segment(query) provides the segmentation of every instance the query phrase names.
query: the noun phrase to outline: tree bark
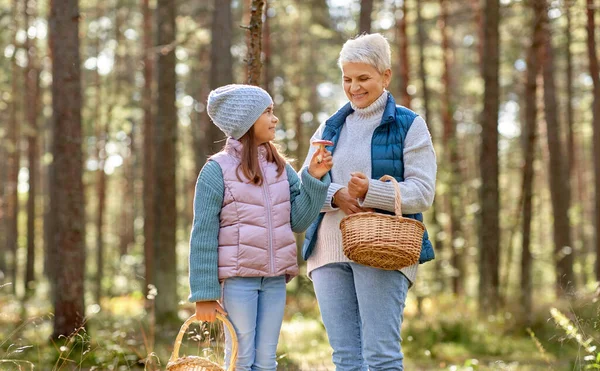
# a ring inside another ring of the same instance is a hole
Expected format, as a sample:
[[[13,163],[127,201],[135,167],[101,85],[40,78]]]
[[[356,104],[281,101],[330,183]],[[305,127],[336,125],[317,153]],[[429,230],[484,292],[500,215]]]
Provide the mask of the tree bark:
[[[176,62],[174,48],[170,48],[161,52],[158,57],[157,70],[158,93],[157,100],[157,114],[155,122],[155,157],[154,180],[155,184],[154,213],[154,283],[158,292],[158,298],[155,302],[156,318],[158,324],[167,324],[171,321],[177,319],[177,305],[176,236],[177,217],[176,196],[176,171],[177,113],[175,103],[176,78],[175,69]],[[175,41],[176,33],[176,12],[175,3],[169,0],[158,0],[156,15],[158,45],[169,45]]]
[[[432,137],[435,139],[437,134],[432,124],[433,120],[430,108],[430,99],[429,90],[427,84],[427,73],[425,63],[425,46],[427,43],[427,36],[424,28],[421,10],[422,6],[421,1],[417,0],[416,3],[417,29],[419,61],[419,77],[422,86],[423,112]],[[431,216],[434,238],[434,247],[439,255],[444,249],[444,245],[443,240],[438,236],[441,236],[442,227],[439,221],[438,214],[438,208],[437,203],[434,203],[431,210]],[[444,280],[441,274],[442,268],[440,258],[435,260],[436,267],[435,272],[438,282],[442,282],[442,289],[444,289]]]
[[[262,17],[265,0],[252,0],[250,24],[249,24],[248,28],[250,35],[246,62],[248,65],[248,72],[247,83],[251,85],[260,85],[261,71],[262,64],[261,60],[262,42]]]
[[[595,234],[595,246],[596,262],[595,266],[596,280],[600,282],[600,80],[599,76],[600,70],[596,49],[595,32],[595,12],[596,8],[593,0],[587,0],[587,45],[589,60],[589,68],[593,83],[593,92],[594,96],[593,105],[593,122],[592,124],[593,130],[594,172],[595,186],[595,224],[594,228]]]
[[[400,64],[399,75],[400,104],[410,109],[411,107],[411,96],[408,91],[410,76],[409,41],[407,31],[407,1],[404,0],[401,7],[402,12],[402,17],[396,20],[397,25],[396,30],[396,34],[398,39],[397,43],[398,45]]]
[[[263,26],[262,43],[263,52],[264,58],[264,62],[262,68],[262,74],[263,80],[262,85],[265,90],[271,94],[271,70],[272,66],[271,57],[271,45],[270,24],[268,12],[269,5],[268,2],[265,2],[265,21]]]
[[[19,72],[19,68],[17,64],[17,31],[19,27],[18,22],[18,0],[13,0],[12,11],[14,22],[14,28],[12,44],[15,46],[11,60],[11,69],[12,73],[11,82],[11,94],[10,115],[7,133],[7,162],[8,171],[7,182],[5,187],[6,197],[6,227],[8,260],[7,269],[7,274],[8,280],[11,284],[12,293],[16,294],[17,276],[18,224],[19,205],[18,194],[18,177],[20,166],[20,144],[21,134],[18,97],[20,96],[18,78]]]
[[[480,256],[479,267],[480,276],[479,285],[479,308],[482,314],[495,313],[499,305],[499,249],[500,245],[499,214],[499,183],[498,137],[499,85],[499,0],[486,0],[484,12],[483,64],[482,68],[484,84],[484,105],[481,120],[482,129],[480,154],[481,194],[481,218],[479,234],[479,248]]]
[[[447,194],[448,212],[450,216],[450,236],[452,256],[451,260],[454,273],[452,277],[453,294],[458,295],[464,294],[464,261],[463,254],[464,246],[461,223],[460,188],[461,171],[457,145],[456,125],[453,118],[454,112],[451,97],[453,93],[453,82],[450,76],[452,61],[452,51],[448,34],[448,0],[440,0],[441,13],[440,22],[440,28],[442,36],[442,45],[443,65],[442,80],[444,89],[441,99],[441,112],[443,124],[443,141],[448,171],[448,181],[450,188]]]
[[[547,130],[547,142],[549,157],[549,167],[548,172],[554,222],[553,229],[554,245],[554,257],[556,268],[556,293],[559,298],[570,291],[574,290],[574,275],[573,270],[574,252],[572,248],[569,217],[570,191],[568,174],[564,154],[564,148],[561,140],[559,116],[557,107],[558,103],[556,95],[554,79],[554,54],[549,21],[546,20],[544,47],[545,52],[543,66],[544,96],[544,107]],[[547,18],[545,10],[542,15]]]
[[[572,42],[572,23],[571,0],[566,0],[564,3],[566,19],[565,32],[566,74],[566,92],[567,112],[566,116],[567,122],[567,149],[568,163],[567,170],[569,177],[570,189],[576,189],[572,202],[578,205],[582,211],[585,207],[581,197],[583,193],[579,193],[579,180],[581,171],[580,164],[577,160],[577,149],[575,146],[576,139],[574,118],[573,95],[573,54],[571,48]],[[585,218],[575,218],[579,221],[573,227],[572,241],[574,250],[581,267],[585,267],[587,258],[585,231],[584,232]],[[582,287],[586,285],[586,269],[580,269],[579,277],[576,278]]]
[[[214,11],[211,32],[212,36],[210,64],[211,68],[210,77],[210,90],[215,89],[219,87],[233,82],[233,61],[231,53],[232,39],[232,23],[231,0],[214,0]],[[216,125],[209,125],[206,135],[206,146],[205,151],[206,157],[217,152],[222,148],[224,135]]]
[[[122,187],[121,198],[121,206],[119,220],[119,252],[121,257],[128,253],[129,247],[134,241],[133,227],[135,215],[134,191],[133,187],[134,181],[135,137],[135,126],[136,120],[128,119],[127,121],[130,123],[129,130],[122,129],[127,135],[129,140],[127,141],[129,149],[123,159],[122,169],[123,169],[122,181],[119,185]],[[126,63],[130,60],[128,48],[117,48],[115,51],[115,61],[114,68],[116,79],[116,85],[113,97],[118,100],[123,93],[123,86],[129,81],[129,75]],[[123,0],[119,0],[116,5],[115,20],[115,39],[118,45],[123,45],[125,40],[124,37],[123,26],[128,24],[129,8]],[[112,107],[118,107],[120,103],[116,100]]]
[[[6,161],[1,161],[0,164],[0,285],[6,283],[6,270],[7,266],[6,257],[6,253],[7,245],[6,239],[5,202],[5,186],[7,182],[7,171]],[[6,137],[1,136],[2,145],[0,145],[0,158],[6,158],[5,146]],[[4,119],[4,117],[0,115],[0,119]]]
[[[537,135],[537,78],[541,70],[540,55],[543,42],[543,35],[544,19],[541,15],[545,8],[545,0],[534,0],[532,6],[533,22],[531,44],[527,52],[527,64],[525,94],[525,120],[523,130],[523,146],[524,160],[521,197],[523,204],[521,261],[520,269],[521,285],[520,298],[522,313],[528,324],[532,319],[532,296],[533,292],[532,279],[532,257],[530,245],[531,237],[531,224],[533,213],[533,184],[535,173],[534,169]]]
[[[150,301],[148,298],[149,286],[153,281],[152,276],[153,268],[154,210],[153,206],[154,200],[154,177],[153,173],[154,165],[153,122],[152,101],[154,88],[153,79],[153,70],[154,56],[151,52],[152,48],[153,31],[152,26],[152,13],[149,4],[150,0],[141,0],[141,6],[143,18],[143,57],[142,55],[143,66],[144,86],[142,92],[143,118],[143,204],[144,225],[143,227],[144,241],[144,290],[146,301],[145,306],[147,310],[150,308]]]
[[[361,5],[359,19],[359,34],[366,33],[371,33],[371,23],[372,21],[371,16],[373,9],[373,0],[360,0]]]
[[[484,28],[481,7],[481,0],[470,0],[470,4],[472,12],[474,18],[474,22],[477,28],[477,34],[478,38],[477,47],[478,65],[480,69],[481,73],[483,73],[482,66],[483,68],[483,55],[484,51],[483,50]]]
[[[27,134],[28,149],[29,185],[27,204],[27,253],[25,274],[24,281],[26,293],[30,294],[33,288],[32,286],[35,280],[35,274],[34,270],[35,262],[35,241],[36,235],[35,231],[36,209],[38,186],[40,156],[38,135],[39,131],[37,120],[39,109],[39,70],[37,56],[36,38],[32,42],[28,36],[25,42],[25,49],[27,52],[27,63],[24,76],[26,92],[24,104],[28,109],[26,110],[28,127]],[[36,7],[36,3],[30,0],[24,0],[24,7],[25,29],[29,29],[30,23],[30,19],[37,15]]]
[[[55,312],[53,338],[69,335],[83,326],[85,314],[84,297],[85,248],[84,242],[85,230],[84,195],[82,176],[82,138],[81,109],[82,103],[80,73],[79,38],[79,6],[77,0],[52,0],[50,4],[49,37],[52,59],[52,75],[53,139],[52,148],[54,173],[50,182],[51,194],[54,198],[51,202],[51,218],[55,220],[50,244],[54,245],[51,264],[56,268],[56,288],[54,292]]]

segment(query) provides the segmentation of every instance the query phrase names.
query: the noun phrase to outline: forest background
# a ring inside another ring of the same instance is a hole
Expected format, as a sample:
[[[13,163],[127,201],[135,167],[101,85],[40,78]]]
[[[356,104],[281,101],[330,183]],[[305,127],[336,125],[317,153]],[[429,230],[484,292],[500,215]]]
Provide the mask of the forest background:
[[[194,311],[188,302],[187,258],[195,180],[207,157],[222,148],[224,136],[208,119],[205,104],[209,90],[231,82],[260,85],[273,95],[280,123],[276,140],[298,167],[303,161],[313,131],[345,102],[337,56],[344,41],[362,32],[382,32],[392,44],[393,78],[390,90],[398,102],[426,118],[438,157],[438,175],[435,204],[424,216],[436,250],[436,260],[420,267],[418,280],[409,293],[402,331],[407,370],[480,370],[600,369],[600,77],[598,63],[598,0],[291,0],[269,1],[247,0],[0,0],[0,349],[0,369],[81,370],[164,369],[181,323]],[[280,370],[332,370],[331,354],[310,281],[303,274],[288,285],[288,304],[277,356]],[[195,328],[185,337],[182,352],[203,355],[219,330]]]

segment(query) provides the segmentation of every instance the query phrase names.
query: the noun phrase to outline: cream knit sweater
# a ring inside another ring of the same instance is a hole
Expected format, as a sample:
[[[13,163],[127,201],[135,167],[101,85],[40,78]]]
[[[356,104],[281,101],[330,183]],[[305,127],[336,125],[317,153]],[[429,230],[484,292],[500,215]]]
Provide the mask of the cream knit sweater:
[[[369,179],[371,175],[371,138],[376,127],[380,124],[387,100],[388,92],[384,91],[376,101],[364,109],[352,107],[355,111],[347,117],[339,138],[333,157],[334,165],[331,171],[332,181],[328,191],[328,196],[321,211],[326,213],[318,231],[318,238],[313,251],[307,262],[309,278],[312,270],[330,263],[351,261],[343,254],[341,233],[339,223],[345,215],[340,209],[331,207],[331,200],[336,191],[346,186],[351,177],[350,173],[356,171],[363,172]],[[403,151],[405,181],[400,183],[403,213],[409,214],[423,212],[431,206],[434,197],[437,166],[435,154],[428,129],[424,120],[419,116],[413,122],[406,136]],[[395,190],[392,184],[371,179],[368,192],[364,200],[359,200],[361,206],[394,211]],[[411,282],[415,283],[418,267],[418,263],[400,270]],[[312,136],[311,141],[321,139],[324,128],[323,123]],[[312,146],[302,167],[307,167],[316,148]]]

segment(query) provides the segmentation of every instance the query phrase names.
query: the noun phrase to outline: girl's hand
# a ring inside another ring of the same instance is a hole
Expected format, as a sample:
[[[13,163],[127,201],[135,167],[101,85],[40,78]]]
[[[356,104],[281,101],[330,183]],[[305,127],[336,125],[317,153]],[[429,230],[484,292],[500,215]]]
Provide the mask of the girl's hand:
[[[221,313],[221,314],[226,316],[227,314],[221,305],[218,301],[201,301],[196,303],[196,320],[206,322],[211,322],[215,321],[217,312]]]
[[[360,207],[356,198],[349,195],[348,188],[341,188],[334,194],[335,204],[340,209],[347,215],[350,215],[356,213],[362,212],[373,211],[373,209],[369,208],[364,208]]]
[[[369,186],[369,180],[366,175],[360,172],[355,172],[351,173],[352,177],[348,183],[348,192],[350,196],[359,199],[364,199],[368,190]]]
[[[310,162],[308,169],[309,174],[315,178],[320,179],[326,174],[330,171],[333,165],[332,153],[323,147],[319,147],[313,155]]]

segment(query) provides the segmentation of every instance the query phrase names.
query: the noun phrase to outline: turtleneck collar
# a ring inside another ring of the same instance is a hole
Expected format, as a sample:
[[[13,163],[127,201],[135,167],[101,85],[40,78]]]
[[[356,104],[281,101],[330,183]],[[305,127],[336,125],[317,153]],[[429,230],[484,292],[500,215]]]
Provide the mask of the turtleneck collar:
[[[359,108],[351,102],[351,106],[354,110],[354,114],[361,118],[371,118],[378,115],[381,116],[383,113],[387,102],[388,92],[387,90],[384,90],[382,94],[372,103],[368,106],[364,108]]]

